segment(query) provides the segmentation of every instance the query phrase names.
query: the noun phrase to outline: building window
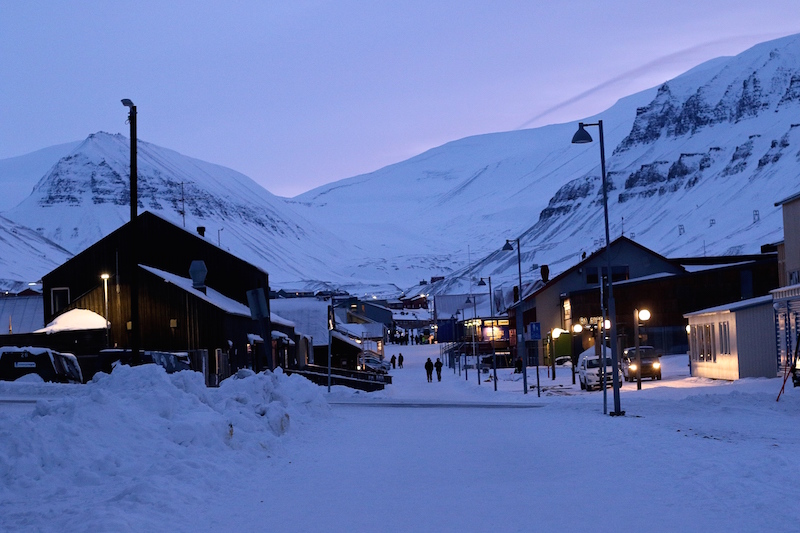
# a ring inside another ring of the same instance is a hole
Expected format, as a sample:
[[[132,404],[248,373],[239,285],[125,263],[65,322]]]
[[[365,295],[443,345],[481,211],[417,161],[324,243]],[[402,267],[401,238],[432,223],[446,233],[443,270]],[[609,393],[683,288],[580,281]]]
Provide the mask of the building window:
[[[69,288],[52,288],[51,291],[51,313],[54,315],[67,307],[70,302],[69,293]]]
[[[586,284],[598,284],[599,282],[598,273],[598,269],[595,267],[586,267]]]
[[[715,337],[716,329],[714,324],[691,325],[689,340],[692,359],[696,361],[707,362],[716,362],[717,346],[717,342]]]
[[[729,322],[725,321],[719,323],[719,352],[722,354],[730,354],[730,337]]]

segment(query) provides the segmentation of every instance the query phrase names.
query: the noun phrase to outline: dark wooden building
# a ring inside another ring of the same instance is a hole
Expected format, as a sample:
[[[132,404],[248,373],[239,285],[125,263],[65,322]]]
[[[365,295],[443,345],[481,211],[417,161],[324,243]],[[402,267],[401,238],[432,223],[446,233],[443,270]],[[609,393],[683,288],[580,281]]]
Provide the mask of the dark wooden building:
[[[143,212],[136,218],[135,233],[131,223],[124,225],[43,277],[43,299],[45,323],[49,323],[56,315],[75,308],[89,309],[103,316],[108,309],[110,347],[131,348],[130,313],[132,265],[137,264],[141,350],[185,351],[194,349],[223,350],[230,355],[231,365],[235,367],[248,366],[248,355],[253,353],[248,341],[248,334],[262,335],[263,330],[257,322],[251,319],[247,302],[247,290],[262,289],[269,295],[268,273],[219,248],[200,235],[181,228],[149,212]],[[208,268],[203,287],[191,287],[189,268],[193,261],[203,261]],[[134,249],[138,250],[135,264],[131,255]],[[137,238],[136,247],[132,246],[135,234]]]

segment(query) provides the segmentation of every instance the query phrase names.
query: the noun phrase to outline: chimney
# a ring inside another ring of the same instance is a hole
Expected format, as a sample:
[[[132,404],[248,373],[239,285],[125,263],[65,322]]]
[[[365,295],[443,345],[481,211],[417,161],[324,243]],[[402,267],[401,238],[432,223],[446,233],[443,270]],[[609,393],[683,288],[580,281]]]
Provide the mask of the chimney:
[[[206,228],[204,227],[206,226],[198,226],[197,229],[197,233],[202,237],[204,237]]]
[[[190,266],[189,273],[192,280],[192,287],[204,293],[206,293],[205,279],[208,271],[204,261],[200,260],[193,260]]]

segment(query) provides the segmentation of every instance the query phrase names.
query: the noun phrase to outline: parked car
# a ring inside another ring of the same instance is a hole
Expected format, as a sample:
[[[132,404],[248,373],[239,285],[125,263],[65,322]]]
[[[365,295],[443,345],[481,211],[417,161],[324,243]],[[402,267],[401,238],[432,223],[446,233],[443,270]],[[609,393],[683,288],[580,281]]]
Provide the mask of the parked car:
[[[571,356],[560,356],[555,359],[555,363],[557,366],[561,366],[571,368],[572,366],[572,360]]]
[[[654,380],[660,380],[662,377],[660,357],[653,346],[640,346],[641,374],[641,378],[650,378]],[[622,370],[625,381],[636,381],[637,377],[636,358],[636,352],[635,347],[623,349],[622,364]]]
[[[600,374],[601,364],[600,357],[595,355],[582,355],[579,361],[578,370],[579,380],[581,389],[589,391],[594,388],[601,389],[601,379]],[[606,357],[605,360],[605,375],[604,375],[606,386],[611,386],[613,383],[613,366],[611,358]]]
[[[358,370],[365,370],[382,373],[388,373],[391,368],[390,362],[379,358],[378,356],[371,353],[368,353],[361,356]]]
[[[44,381],[64,383],[82,383],[83,379],[81,369],[76,358],[73,354],[56,352],[47,348],[33,347],[0,347],[0,380],[12,381],[29,374],[38,374]]]

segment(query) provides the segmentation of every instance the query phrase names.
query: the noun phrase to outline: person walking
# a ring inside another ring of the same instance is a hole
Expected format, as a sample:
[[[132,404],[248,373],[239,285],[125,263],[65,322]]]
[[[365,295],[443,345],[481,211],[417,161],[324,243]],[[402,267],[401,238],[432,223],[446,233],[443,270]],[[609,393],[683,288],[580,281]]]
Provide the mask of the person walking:
[[[437,360],[434,366],[436,371],[438,381],[440,382],[441,380],[442,370],[443,364],[438,357]]]
[[[403,368],[403,364],[404,358],[401,352],[399,354],[397,362],[398,361],[399,368],[401,369]]]
[[[425,368],[427,375],[427,380],[428,382],[432,382],[432,374],[434,369],[434,365],[430,358],[428,358],[425,364]]]
[[[396,356],[394,355],[393,354],[390,360],[393,369],[397,368],[396,367]]]

